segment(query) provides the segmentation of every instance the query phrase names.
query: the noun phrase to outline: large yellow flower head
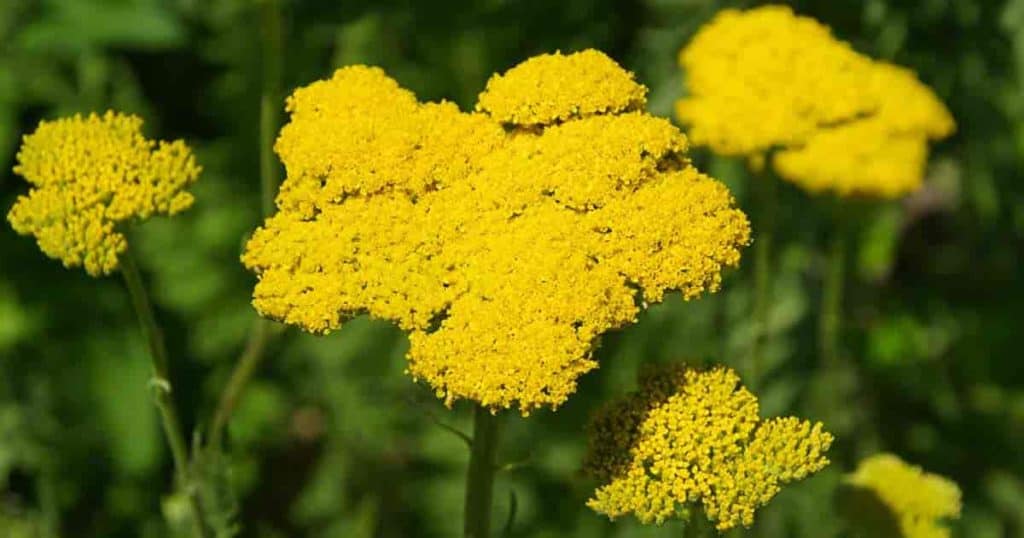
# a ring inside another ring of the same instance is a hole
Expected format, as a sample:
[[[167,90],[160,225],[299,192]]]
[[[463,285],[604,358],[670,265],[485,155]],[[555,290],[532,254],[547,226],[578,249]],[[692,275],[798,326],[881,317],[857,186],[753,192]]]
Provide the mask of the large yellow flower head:
[[[791,417],[761,420],[756,397],[740,385],[736,372],[722,367],[704,371],[680,366],[649,371],[640,379],[640,390],[600,409],[590,424],[588,452],[584,464],[585,470],[603,482],[587,506],[612,518],[632,514],[644,523],[661,522],[680,513],[690,503],[698,503],[720,531],[753,524],[756,509],[768,502],[785,483],[799,480],[825,467],[829,462],[825,455],[834,438],[817,424]]]
[[[275,146],[288,171],[277,200],[278,211],[250,239],[242,261],[259,275],[252,302],[261,314],[321,334],[337,328],[348,318],[363,313],[393,321],[410,335],[409,373],[430,383],[447,403],[467,397],[493,409],[517,406],[524,414],[540,406],[558,407],[575,389],[576,378],[597,366],[591,355],[600,334],[635,321],[640,304],[660,301],[668,290],[680,290],[687,299],[719,286],[722,267],[736,265],[749,236],[749,224],[725,186],[692,168],[685,156],[686,138],[668,122],[642,113],[645,89],[604,54],[591,52],[538,56],[491,80],[479,101],[479,113],[463,113],[452,103],[422,103],[378,68],[356,66],[339,69],[332,78],[296,90],[286,104],[291,116]]]
[[[850,45],[835,38],[825,26],[808,17],[796,16],[789,7],[769,5],[746,11],[724,10],[702,28],[680,54],[689,95],[677,103],[677,117],[689,127],[692,141],[725,155],[760,156],[777,149],[771,164],[781,176],[812,192],[833,191],[840,195],[899,196],[920,187],[927,158],[927,141],[946,137],[955,129],[952,117],[935,95],[911,71],[858,54]]]
[[[889,508],[898,521],[901,535],[905,538],[947,538],[951,535],[949,529],[940,523],[942,519],[959,517],[961,508],[961,493],[956,483],[942,476],[925,472],[919,467],[908,464],[895,455],[882,453],[862,460],[856,471],[847,477],[847,484],[871,491]]]
[[[108,274],[118,268],[118,257],[127,247],[126,239],[119,227],[125,223],[159,214],[172,215],[190,207],[194,197],[184,189],[197,179],[200,171],[189,148],[182,141],[158,142],[146,139],[141,133],[142,119],[108,111],[103,117],[93,114],[42,122],[33,133],[24,137],[14,170],[34,186],[27,195],[20,196],[8,215],[8,219],[17,233],[34,235],[41,250],[49,256],[61,260],[66,267],[83,266],[92,277]]]

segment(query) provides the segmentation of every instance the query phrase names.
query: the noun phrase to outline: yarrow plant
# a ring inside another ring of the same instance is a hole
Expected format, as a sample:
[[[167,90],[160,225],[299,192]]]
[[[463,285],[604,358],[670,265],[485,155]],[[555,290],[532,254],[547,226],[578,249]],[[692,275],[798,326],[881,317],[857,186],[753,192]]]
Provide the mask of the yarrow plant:
[[[48,256],[61,260],[66,267],[82,267],[92,276],[108,275],[119,267],[119,257],[128,247],[123,226],[158,214],[173,215],[191,207],[194,197],[185,189],[196,180],[201,170],[188,147],[182,141],[158,142],[143,137],[141,118],[109,111],[102,116],[94,114],[41,122],[36,131],[24,138],[14,171],[33,185],[32,191],[18,198],[7,218],[18,233],[34,235],[40,248]]]
[[[215,406],[187,413],[194,429],[184,430],[172,394],[207,396],[208,380],[187,392],[172,383],[170,357],[133,253],[132,226],[155,216],[173,216],[191,207],[201,168],[186,142],[150,140],[139,117],[112,111],[44,121],[22,140],[13,170],[31,185],[6,214],[15,231],[32,238],[46,255],[96,278],[120,273],[150,348],[151,388],[174,466],[174,488],[160,501],[168,529],[146,528],[158,534],[229,538],[242,532],[230,451],[264,444],[257,431],[286,419],[273,388],[242,406],[244,390],[285,324],[322,336],[363,315],[395,324],[408,338],[407,375],[424,384],[448,407],[469,403],[473,413],[473,435],[442,423],[470,446],[464,508],[465,538],[489,538],[495,475],[517,465],[498,465],[500,417],[556,410],[575,394],[580,377],[596,368],[602,336],[638,322],[646,308],[676,294],[686,301],[717,291],[751,240],[751,224],[724,184],[698,170],[690,159],[691,143],[746,161],[763,178],[753,188],[774,185],[776,174],[809,192],[832,195],[832,214],[851,198],[894,199],[922,186],[930,143],[952,135],[956,123],[937,96],[908,69],[870,58],[833,36],[828,27],[782,6],[722,11],[679,54],[688,93],[676,103],[676,116],[689,133],[645,112],[647,88],[611,58],[596,50],[538,55],[490,78],[469,111],[447,101],[423,102],[378,67],[354,64],[298,89],[280,106],[286,32],[277,0],[259,2],[261,26],[259,137],[261,223],[246,241],[239,261],[254,275],[252,327]],[[681,520],[687,536],[749,528],[781,490],[826,468],[834,438],[822,423],[791,416],[760,416],[757,360],[743,376],[724,366],[653,365],[642,373],[637,389],[598,408],[587,428],[587,451],[580,466],[597,483],[585,505],[611,520],[633,517],[644,525]],[[944,520],[960,517],[961,494],[957,484],[883,453],[864,460],[841,486],[882,507],[896,533],[907,538],[947,538],[951,533]],[[822,296],[822,357],[835,358],[843,281],[841,232],[837,234]],[[770,224],[758,226],[754,311],[757,339],[768,324]],[[40,532],[51,534],[67,526],[54,517],[68,504],[49,464],[39,466]],[[366,531],[393,512],[393,494],[371,491],[353,507]],[[320,434],[320,413],[300,409],[290,418],[302,446]],[[34,534],[27,518],[0,510],[0,528]],[[269,420],[229,430],[236,406]],[[313,465],[316,454],[296,445],[286,451]],[[411,520],[382,524],[383,533],[407,531]],[[301,517],[316,526],[325,523],[316,507]],[[513,495],[505,535],[512,535],[516,506]],[[123,530],[118,517],[96,528]],[[144,458],[121,471],[151,467]],[[281,184],[275,151],[288,175]],[[213,362],[191,373],[224,368]]]
[[[887,198],[901,196],[920,187],[927,158],[927,141],[947,137],[956,127],[950,113],[929,88],[908,69],[864,56],[833,36],[829,28],[808,17],[796,16],[789,7],[769,5],[745,11],[725,10],[704,26],[680,53],[679,60],[686,73],[687,95],[676,104],[677,117],[688,127],[691,140],[724,155],[747,156],[760,163],[767,159],[778,174],[811,192],[831,191],[839,195],[859,195]]]
[[[276,201],[278,210],[250,239],[241,260],[259,276],[252,302],[261,314],[321,335],[337,328],[347,319],[362,313],[392,321],[409,334],[409,373],[430,383],[447,404],[466,397],[493,411],[516,406],[524,415],[540,407],[558,408],[576,388],[576,378],[597,366],[592,353],[600,334],[633,322],[644,305],[660,301],[673,289],[689,299],[720,286],[722,268],[736,265],[749,237],[749,224],[724,185],[696,170],[686,157],[687,139],[667,121],[643,113],[646,89],[603,53],[591,50],[572,54],[541,55],[491,78],[473,113],[462,112],[453,103],[422,103],[378,68],[355,66],[339,69],[332,77],[296,90],[286,104],[290,117],[274,147],[288,171]]]
[[[900,535],[904,538],[947,538],[951,536],[950,530],[941,521],[959,517],[961,509],[961,492],[956,483],[944,477],[923,471],[920,467],[908,464],[894,454],[881,453],[862,460],[855,471],[844,480],[848,485],[868,491],[877,496],[897,521]],[[859,518],[851,518],[855,524]]]
[[[145,138],[142,133],[142,118],[109,111],[102,115],[92,114],[41,122],[34,132],[24,137],[14,170],[34,186],[29,193],[19,197],[7,217],[17,233],[33,235],[44,254],[61,260],[67,268],[82,266],[93,277],[103,276],[119,270],[123,277],[141,326],[149,343],[153,374],[151,384],[167,442],[173,458],[177,486],[186,492],[187,503],[196,537],[206,537],[208,531],[200,515],[202,511],[195,490],[189,486],[189,457],[182,426],[172,399],[168,354],[140,273],[131,254],[125,232],[126,226],[158,214],[174,215],[192,206],[193,196],[185,189],[196,181],[201,171],[190,149],[183,141],[157,142]]]
[[[631,514],[644,523],[659,523],[684,513],[698,502],[719,531],[753,524],[756,510],[771,500],[785,483],[799,480],[825,467],[829,462],[825,455],[834,439],[821,425],[792,417],[760,419],[757,398],[742,385],[736,372],[722,367],[705,370],[676,365],[650,370],[640,377],[640,389],[601,408],[589,426],[589,446],[584,465],[587,472],[603,482],[587,505],[613,518]]]

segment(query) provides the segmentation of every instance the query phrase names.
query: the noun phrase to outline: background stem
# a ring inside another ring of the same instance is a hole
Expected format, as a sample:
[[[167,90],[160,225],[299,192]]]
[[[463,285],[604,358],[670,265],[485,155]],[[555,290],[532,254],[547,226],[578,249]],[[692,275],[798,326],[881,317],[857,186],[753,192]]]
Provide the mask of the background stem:
[[[821,358],[826,367],[833,367],[839,362],[843,285],[844,275],[846,231],[843,223],[839,222],[832,233],[824,277],[819,322],[819,339]]]
[[[752,390],[756,390],[763,372],[762,357],[764,344],[768,331],[770,306],[772,297],[772,254],[777,196],[777,181],[771,174],[765,173],[753,179],[757,222],[755,223],[754,296],[753,304],[755,328],[750,350],[749,369],[749,378],[746,383]]]
[[[279,183],[280,171],[273,153],[273,142],[280,123],[282,44],[282,20],[280,6],[277,0],[265,0],[261,6],[262,47],[261,54],[263,65],[260,106],[259,158],[261,203],[261,214],[265,219],[273,214],[275,207],[274,202]],[[253,323],[245,348],[240,356],[222,393],[212,421],[209,435],[211,446],[220,448],[226,426],[246,386],[260,365],[265,354],[265,349],[272,333],[272,322],[260,318]]]
[[[270,322],[259,318],[252,326],[246,346],[238,360],[224,389],[221,394],[219,402],[215,412],[210,431],[210,445],[220,448],[224,430],[246,386],[261,362],[271,329]]]
[[[280,123],[282,54],[282,20],[280,7],[277,0],[264,0],[261,7],[262,45],[262,59],[263,65],[260,108],[260,130],[259,143],[262,216],[267,217],[274,212],[274,201],[278,187],[279,169],[273,153],[273,142]]]
[[[175,470],[176,482],[179,488],[183,488],[188,498],[193,517],[196,536],[204,538],[209,537],[202,515],[202,511],[196,493],[190,490],[188,483],[188,453],[184,435],[171,395],[172,387],[169,376],[168,357],[161,330],[156,321],[144,284],[133,255],[129,247],[120,257],[120,268],[142,330],[146,337],[149,346],[153,369],[153,378],[152,382],[156,405],[160,413],[161,421],[167,442],[171,452]]]
[[[474,410],[474,421],[473,440],[466,483],[464,511],[464,538],[489,538],[494,478],[496,470],[496,456],[499,431],[498,417],[482,406],[477,405]]]

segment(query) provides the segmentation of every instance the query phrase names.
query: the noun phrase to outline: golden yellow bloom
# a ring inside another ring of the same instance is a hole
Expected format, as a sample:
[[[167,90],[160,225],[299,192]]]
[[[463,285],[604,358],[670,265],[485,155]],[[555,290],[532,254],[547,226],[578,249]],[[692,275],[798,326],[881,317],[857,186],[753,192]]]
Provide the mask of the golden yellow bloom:
[[[533,59],[491,80],[478,113],[463,113],[452,103],[422,103],[378,69],[359,65],[338,70],[332,78],[298,89],[287,102],[291,117],[275,146],[288,171],[277,200],[278,210],[248,242],[242,261],[259,275],[252,302],[261,314],[321,334],[337,328],[348,318],[363,313],[392,321],[410,334],[409,373],[430,383],[446,402],[468,397],[494,409],[517,406],[524,414],[539,406],[558,407],[575,389],[576,378],[597,366],[591,352],[600,334],[636,320],[639,289],[647,303],[661,300],[667,290],[681,290],[687,299],[719,287],[721,269],[739,263],[739,248],[749,241],[749,224],[724,186],[694,169],[685,158],[686,138],[670,123],[631,109],[643,104],[643,89],[601,52],[588,52]],[[573,83],[538,82],[538,74],[553,70],[575,74]],[[510,121],[525,122],[530,128],[505,128]]]
[[[847,477],[848,484],[874,492],[898,520],[902,536],[906,538],[949,538],[950,530],[941,524],[942,518],[959,518],[961,507],[961,492],[954,482],[942,476],[925,472],[919,467],[907,464],[895,455],[883,453],[867,458],[860,463],[856,471]]]
[[[686,71],[689,96],[677,102],[677,117],[689,127],[692,141],[722,154],[756,157],[777,149],[772,163],[778,174],[812,192],[833,191],[841,195],[859,194],[886,197],[899,196],[920,187],[927,157],[927,140],[947,137],[955,129],[952,117],[935,95],[911,71],[861,55],[831,35],[830,29],[810,18],[797,16],[786,6],[765,6],[747,11],[725,10],[699,31],[690,44],[680,52],[680,62]]]
[[[640,378],[640,390],[602,408],[590,423],[588,452],[584,464],[585,470],[603,482],[587,506],[612,518],[633,514],[643,523],[660,522],[677,514],[688,503],[701,503],[706,514],[720,531],[753,524],[756,509],[769,502],[785,483],[799,480],[825,467],[829,462],[825,455],[834,439],[820,425],[792,417],[760,420],[757,398],[740,385],[736,372],[721,367],[705,371],[677,366],[648,372]]]
[[[192,195],[183,190],[197,179],[200,169],[189,149],[182,141],[158,142],[145,139],[141,132],[142,120],[135,116],[108,112],[102,116],[94,114],[41,122],[35,132],[24,137],[14,170],[34,186],[27,195],[20,196],[8,215],[8,219],[17,233],[34,235],[41,250],[49,256],[62,260],[66,267],[83,266],[92,277],[108,274],[118,268],[118,255],[126,249],[126,238],[119,230],[120,224],[158,214],[172,215],[189,207],[193,201]]]
[[[560,53],[540,55],[527,60],[502,75],[495,75],[488,81],[486,89],[479,95],[477,110],[489,114],[495,121],[521,126],[546,125],[597,114],[612,114],[621,112],[643,110],[647,88],[634,81],[632,73],[624,70],[611,59],[599,51],[586,50],[566,56]]]

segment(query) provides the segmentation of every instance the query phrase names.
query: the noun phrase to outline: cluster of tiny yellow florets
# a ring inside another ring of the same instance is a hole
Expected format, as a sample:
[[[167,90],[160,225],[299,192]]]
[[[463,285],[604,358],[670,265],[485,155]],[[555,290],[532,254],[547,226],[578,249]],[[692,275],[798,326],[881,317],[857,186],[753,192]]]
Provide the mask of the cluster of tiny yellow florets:
[[[611,114],[644,109],[647,89],[634,81],[633,76],[604,54],[594,50],[585,50],[574,55],[573,61],[567,63],[564,56],[558,54],[538,56],[511,69],[503,75],[495,75],[488,81],[486,89],[479,95],[477,109],[499,122],[517,125],[544,125],[597,114]]]
[[[855,472],[846,478],[848,484],[874,492],[891,511],[899,522],[901,534],[904,538],[947,538],[951,535],[949,529],[940,523],[942,519],[959,517],[961,508],[961,492],[956,484],[944,477],[925,472],[919,467],[908,464],[893,454],[879,454],[862,460]]]
[[[591,422],[588,451],[584,464],[586,471],[603,482],[587,506],[612,518],[633,514],[643,523],[659,523],[680,513],[687,503],[700,502],[707,516],[720,531],[753,524],[755,510],[767,503],[785,483],[799,480],[825,467],[829,463],[825,455],[834,438],[817,424],[791,417],[760,420],[757,398],[739,384],[739,377],[730,369],[720,368],[704,371],[679,366],[648,372],[640,381],[640,390],[602,408]]]
[[[740,155],[758,158],[775,149],[772,166],[783,177],[813,192],[833,191],[841,195],[858,194],[893,198],[919,188],[926,164],[928,140],[946,137],[955,129],[952,117],[933,92],[919,81],[913,72],[857,53],[848,44],[833,37],[829,29],[810,18],[797,16],[786,6],[765,6],[747,11],[725,10],[699,31],[690,44],[680,52],[680,62],[685,70],[689,95],[677,103],[677,117],[690,128],[691,141],[725,155]]]
[[[8,219],[17,233],[34,235],[42,251],[52,257],[62,260],[66,267],[83,266],[92,277],[108,274],[118,268],[118,257],[126,248],[126,237],[117,229],[122,223],[159,214],[175,214],[189,207],[193,201],[192,195],[184,190],[197,179],[200,169],[188,147],[182,141],[157,142],[146,139],[141,132],[142,120],[135,116],[108,112],[102,116],[94,114],[41,122],[35,132],[24,137],[14,170],[34,186],[27,195],[20,196],[8,215]]]
[[[377,68],[358,66],[339,69],[332,78],[298,89],[287,102],[291,117],[275,145],[288,173],[277,200],[278,211],[250,239],[242,261],[259,275],[252,302],[261,314],[321,334],[337,328],[348,318],[363,313],[392,321],[410,334],[409,372],[430,383],[447,403],[467,397],[493,409],[518,406],[524,414],[539,406],[558,406],[574,391],[577,377],[596,367],[591,351],[599,334],[635,321],[640,303],[660,301],[668,290],[680,290],[687,299],[719,286],[722,267],[736,265],[749,236],[749,224],[725,186],[693,169],[685,158],[686,138],[668,122],[640,112],[645,89],[602,53],[539,56],[493,78],[480,98],[479,113],[464,113],[451,103],[422,103]]]

